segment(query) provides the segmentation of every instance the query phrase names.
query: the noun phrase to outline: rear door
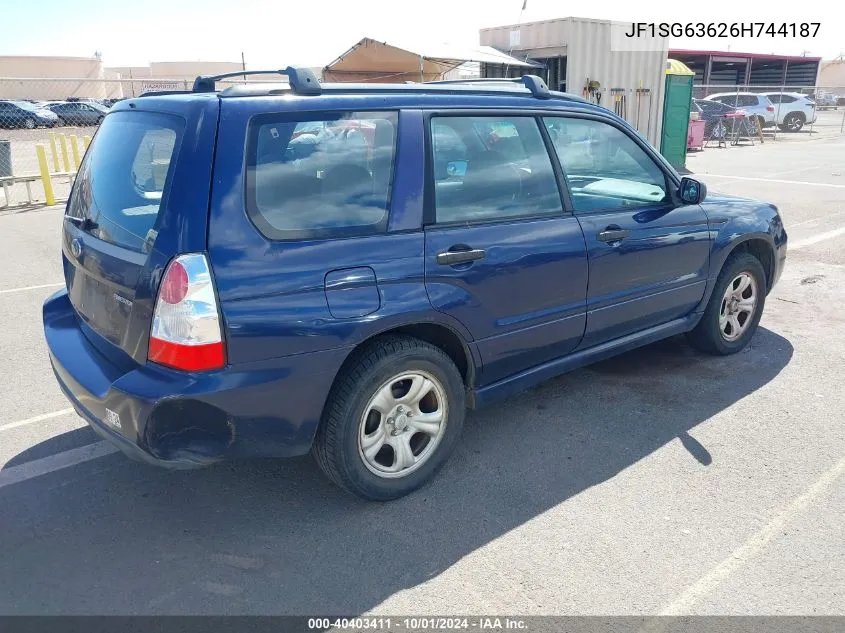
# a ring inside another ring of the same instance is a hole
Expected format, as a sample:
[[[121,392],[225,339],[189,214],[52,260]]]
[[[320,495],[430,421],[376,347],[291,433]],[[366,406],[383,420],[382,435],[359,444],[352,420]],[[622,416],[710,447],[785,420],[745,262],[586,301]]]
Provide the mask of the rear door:
[[[586,348],[658,325],[686,315],[697,305],[703,296],[709,269],[710,235],[707,217],[700,205],[677,204],[673,193],[677,186],[672,176],[631,133],[615,122],[594,117],[561,116],[545,118],[567,182],[574,210],[584,232],[589,260],[589,289],[587,295],[586,333],[580,347]]]
[[[461,321],[476,341],[484,365],[479,381],[483,385],[570,352],[577,346],[584,332],[587,265],[584,238],[576,218],[564,211],[554,169],[538,119],[521,114],[433,114],[429,117],[430,153],[427,188],[427,224],[425,232],[425,269],[426,289],[433,307]]]
[[[114,361],[145,361],[152,308],[159,277],[168,260],[178,252],[204,249],[208,190],[210,183],[213,130],[202,126],[188,127],[195,116],[182,108],[172,112],[157,110],[131,111],[127,109],[107,116],[84,158],[69,199],[63,225],[63,265],[68,294],[88,338]],[[206,154],[204,181],[191,183],[191,170],[203,168],[202,154]],[[210,144],[188,135],[186,128],[199,135],[211,134]],[[187,188],[192,192],[195,206],[181,204]],[[194,164],[180,165],[180,159],[196,159]]]

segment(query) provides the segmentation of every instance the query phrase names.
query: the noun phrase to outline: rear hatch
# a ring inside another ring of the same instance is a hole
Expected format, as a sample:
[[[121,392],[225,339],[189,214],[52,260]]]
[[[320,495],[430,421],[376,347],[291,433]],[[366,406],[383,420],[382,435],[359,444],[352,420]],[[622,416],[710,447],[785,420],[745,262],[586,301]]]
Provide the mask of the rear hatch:
[[[202,125],[191,127],[191,108],[180,107],[174,113],[153,107],[144,110],[128,108],[109,114],[101,125],[81,165],[68,202],[63,227],[63,261],[65,280],[70,300],[80,320],[83,331],[95,346],[116,364],[141,363],[145,361],[155,295],[161,274],[169,259],[180,252],[204,249],[214,131],[210,145],[186,138],[186,128],[199,135]],[[196,156],[199,163],[180,168],[178,164],[189,154],[205,149],[208,161],[204,181],[183,183],[202,171],[203,160]],[[193,186],[193,205],[173,205],[174,201],[185,197],[184,189]],[[137,101],[142,106],[155,106],[145,98]],[[186,235],[189,230],[199,235]],[[216,115],[212,122],[216,130]]]

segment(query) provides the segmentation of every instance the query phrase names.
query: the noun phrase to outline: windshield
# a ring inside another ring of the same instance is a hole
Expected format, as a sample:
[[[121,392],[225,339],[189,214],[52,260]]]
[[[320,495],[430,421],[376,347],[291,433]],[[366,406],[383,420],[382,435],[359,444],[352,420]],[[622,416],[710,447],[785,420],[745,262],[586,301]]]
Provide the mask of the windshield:
[[[14,101],[13,103],[18,107],[25,110],[29,111],[34,112],[40,109],[37,105],[29,102],[23,101]]]

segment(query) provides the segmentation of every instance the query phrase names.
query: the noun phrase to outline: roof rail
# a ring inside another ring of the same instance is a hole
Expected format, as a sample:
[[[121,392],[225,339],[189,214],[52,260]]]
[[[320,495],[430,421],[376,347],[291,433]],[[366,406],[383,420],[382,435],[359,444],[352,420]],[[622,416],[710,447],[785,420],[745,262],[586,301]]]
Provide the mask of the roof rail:
[[[424,83],[439,84],[449,84],[498,83],[508,83],[523,84],[531,93],[534,98],[548,99],[552,96],[548,87],[541,77],[534,75],[524,75],[518,78],[483,78],[456,80],[439,80]]]
[[[271,70],[239,71],[210,76],[199,76],[194,80],[192,92],[214,92],[216,88],[216,81],[232,77],[244,77],[250,75],[275,74],[287,76],[291,89],[295,94],[312,95],[318,95],[322,93],[321,86],[314,73],[309,68],[289,66],[283,70]]]

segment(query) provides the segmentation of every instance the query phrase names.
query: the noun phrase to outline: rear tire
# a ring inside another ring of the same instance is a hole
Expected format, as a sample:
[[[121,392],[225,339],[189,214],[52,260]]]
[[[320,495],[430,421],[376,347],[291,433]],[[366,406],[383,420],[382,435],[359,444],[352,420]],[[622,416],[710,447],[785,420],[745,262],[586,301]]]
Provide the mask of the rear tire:
[[[457,445],[465,415],[465,388],[460,373],[452,360],[440,349],[424,341],[404,336],[386,336],[376,340],[358,352],[350,365],[337,378],[328,399],[312,450],[318,465],[335,484],[364,499],[376,501],[386,501],[404,496],[426,483],[446,461]]]
[[[687,336],[690,343],[699,350],[716,355],[727,355],[739,352],[749,343],[757,329],[764,308],[766,296],[766,274],[759,260],[749,253],[741,252],[730,255],[719,275],[704,313],[698,324]]]

